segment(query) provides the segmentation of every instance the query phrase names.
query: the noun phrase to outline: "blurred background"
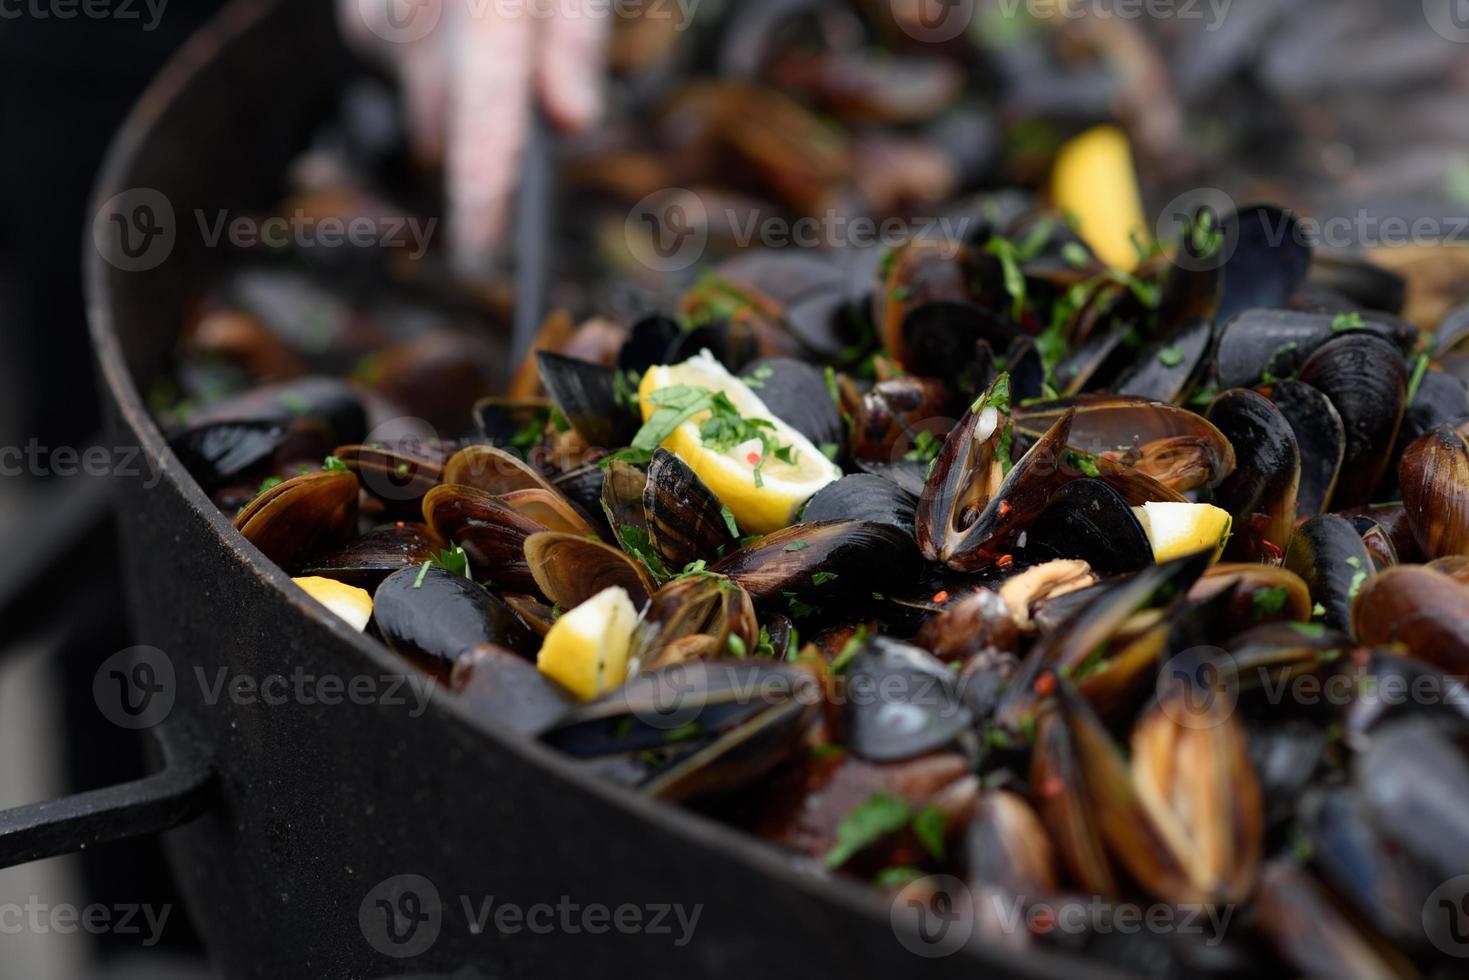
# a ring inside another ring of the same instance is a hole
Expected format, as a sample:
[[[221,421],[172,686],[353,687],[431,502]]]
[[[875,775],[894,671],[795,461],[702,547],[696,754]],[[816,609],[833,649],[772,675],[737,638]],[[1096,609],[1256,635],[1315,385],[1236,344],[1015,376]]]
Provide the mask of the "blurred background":
[[[1063,141],[1091,125],[1114,122],[1130,137],[1150,219],[1201,188],[1221,188],[1236,201],[1277,200],[1323,222],[1341,218],[1345,249],[1369,251],[1384,266],[1414,271],[1410,316],[1426,323],[1466,296],[1469,262],[1436,246],[1469,237],[1457,220],[1469,207],[1469,0],[1093,0],[883,0],[891,17],[932,27],[938,46],[964,45],[968,94],[925,132],[964,179],[938,174],[929,187],[886,187],[880,177],[911,147],[857,140],[867,198],[945,196],[957,186],[1040,188]],[[80,274],[81,250],[92,247],[90,191],[99,162],[118,124],[160,65],[221,3],[214,1],[97,4],[83,13],[64,0],[26,0],[0,9],[0,298],[0,448],[40,447],[43,461],[61,447],[85,448],[100,436]],[[11,454],[0,480],[4,641],[0,654],[0,808],[118,782],[142,771],[137,740],[106,725],[90,698],[95,664],[128,644],[109,528],[98,518],[106,482],[56,476]],[[706,30],[674,34],[654,20],[619,19],[613,59],[624,114],[565,148],[569,178],[631,202],[665,179],[632,149],[642,107],[666,93],[667,77],[699,65],[737,73],[747,48],[760,49],[758,22],[732,37],[732,12],[800,6],[792,0],[708,1],[693,8]],[[0,914],[0,976],[36,978],[208,976],[183,910],[175,906],[156,945],[144,946],[144,936],[7,929]],[[0,873],[0,908],[174,903],[156,845],[137,843]],[[605,226],[589,218],[563,237],[576,250],[590,252],[620,225],[626,202]],[[564,260],[560,295],[578,295],[577,263]],[[1428,236],[1393,236],[1386,219],[1437,230]],[[844,21],[833,15],[820,24],[839,39]]]

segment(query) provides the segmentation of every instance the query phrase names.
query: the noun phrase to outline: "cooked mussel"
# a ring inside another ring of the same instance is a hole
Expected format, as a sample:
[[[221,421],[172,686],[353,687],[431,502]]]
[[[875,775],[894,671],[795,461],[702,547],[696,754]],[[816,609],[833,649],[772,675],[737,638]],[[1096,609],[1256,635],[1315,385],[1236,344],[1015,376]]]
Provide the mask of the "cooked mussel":
[[[525,560],[541,593],[563,610],[570,610],[608,588],[620,587],[625,590],[636,608],[643,607],[654,590],[651,580],[642,565],[622,552],[598,540],[570,534],[543,531],[531,535],[523,542]]]
[[[1286,380],[1271,385],[1266,393],[1290,425],[1298,446],[1301,466],[1296,505],[1297,516],[1303,518],[1326,512],[1336,486],[1346,451],[1345,428],[1341,417],[1328,397],[1317,389],[1300,381]]]
[[[709,573],[697,573],[675,580],[655,592],[634,634],[630,658],[639,670],[655,670],[690,660],[741,657],[756,653],[760,629],[750,597],[740,586],[727,578]]]
[[[270,560],[293,574],[317,556],[330,552],[343,545],[357,528],[359,482],[351,472],[328,471],[299,476],[268,489],[243,509],[234,521],[235,527]]]
[[[524,554],[525,543],[533,535],[546,530],[544,525],[519,513],[488,492],[469,486],[447,484],[432,488],[423,500],[423,517],[436,534],[464,549],[475,571],[499,588],[524,593],[536,591],[536,583]]]
[[[909,580],[916,570],[918,557],[911,537],[893,525],[860,521],[800,524],[762,537],[714,564],[710,570],[727,576],[745,589],[757,603],[783,604],[787,594],[798,595],[807,603],[819,604],[823,598],[840,595],[863,596]]]
[[[1406,404],[1408,377],[1400,352],[1391,344],[1370,334],[1356,333],[1329,342],[1316,351],[1301,369],[1300,380],[1320,390],[1333,403],[1344,425],[1345,451],[1340,475],[1333,497],[1333,507],[1342,508],[1367,504],[1388,466]]]
[[[1452,674],[1461,675],[1469,672],[1469,588],[1441,572],[1418,566],[1398,566],[1370,578],[1361,589],[1353,610],[1353,631],[1358,642],[1371,645],[1403,644],[1413,655]]]
[[[386,578],[374,593],[374,624],[389,647],[447,682],[455,666],[473,655],[475,648],[490,645],[503,647],[523,656],[532,656],[539,646],[539,637],[525,627],[506,605],[481,586],[466,577],[435,566],[401,570]]]
[[[914,526],[917,498],[893,482],[867,473],[848,476],[829,484],[808,501],[802,513],[802,521],[810,523],[845,521],[869,521],[889,524],[912,533]]]
[[[329,578],[372,591],[388,576],[405,568],[418,567],[435,558],[448,546],[446,541],[426,525],[401,522],[372,529],[332,552],[323,554],[306,564],[301,575]]]
[[[1351,522],[1337,515],[1321,515],[1310,519],[1297,528],[1285,554],[1285,567],[1300,576],[1308,585],[1313,601],[1325,611],[1321,619],[1329,628],[1346,631],[1351,628],[1353,602],[1376,568],[1365,544]]]
[[[607,468],[602,489],[601,505],[623,549],[651,565],[657,575],[672,575],[699,561],[713,562],[733,550],[737,542],[734,523],[721,501],[680,457],[661,448],[657,449],[646,473],[627,463],[616,459]]]
[[[1255,391],[1236,389],[1220,394],[1208,408],[1207,417],[1240,452],[1235,472],[1214,491],[1215,502],[1234,516],[1234,533],[1225,555],[1234,560],[1251,561],[1278,556],[1288,544],[1293,531],[1301,466],[1299,447],[1287,419],[1273,403]]]
[[[847,743],[853,752],[869,760],[882,762],[913,758],[948,747],[969,730],[971,721],[950,668],[923,649],[878,636],[867,641],[851,660],[846,673],[846,701]]]
[[[1411,444],[1404,453],[1399,465],[1399,483],[1408,520],[1422,554],[1429,560],[1456,555],[1469,555],[1469,440],[1451,425],[1444,423]]]

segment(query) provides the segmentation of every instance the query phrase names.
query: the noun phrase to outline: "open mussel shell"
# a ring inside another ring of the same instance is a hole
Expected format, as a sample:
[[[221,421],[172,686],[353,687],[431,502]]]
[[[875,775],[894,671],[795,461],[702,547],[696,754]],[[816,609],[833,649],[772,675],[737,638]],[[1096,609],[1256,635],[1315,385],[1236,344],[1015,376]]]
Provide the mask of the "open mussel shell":
[[[501,503],[522,516],[540,525],[547,530],[587,537],[598,537],[598,532],[567,499],[558,493],[537,488],[509,492],[499,498]]]
[[[987,648],[1007,653],[1018,652],[1020,645],[1020,629],[1005,600],[996,591],[981,588],[967,595],[951,600],[940,613],[927,620],[915,635],[913,643],[947,664],[960,663]]]
[[[485,445],[470,445],[453,454],[442,466],[442,483],[472,487],[496,496],[501,496],[515,491],[537,489],[555,493],[555,489],[539,471],[505,450]]]
[[[910,241],[893,252],[881,271],[883,280],[874,294],[873,322],[877,327],[888,354],[901,363],[907,360],[904,326],[910,311],[934,302],[951,301],[969,303],[990,291],[981,285],[980,270],[994,268],[998,275],[997,262],[983,262],[966,246],[951,241],[918,238]],[[996,292],[1003,296],[1002,282]]]
[[[1405,411],[1408,377],[1400,352],[1391,344],[1370,334],[1354,333],[1329,342],[1316,351],[1301,369],[1300,380],[1316,388],[1329,398],[1343,421],[1345,436],[1344,460],[1331,505],[1338,509],[1368,504],[1390,461],[1396,437]]]
[[[1166,592],[1180,601],[1212,561],[1212,553],[1205,551],[1146,568],[1131,577],[1114,580],[1083,593],[1073,593],[1083,604],[1065,627],[1046,632],[1030,650],[998,706],[995,721],[1007,730],[1019,730],[1035,713],[1044,696],[1037,689],[1037,681],[1044,673],[1075,676],[1078,669],[1089,662],[1099,668],[1103,660],[1096,655],[1109,647],[1136,613],[1148,609],[1158,595]],[[1076,680],[1087,680],[1085,673]],[[1100,677],[1112,671],[1103,670]]]
[[[742,378],[774,416],[805,436],[816,446],[831,445],[841,449],[846,444],[846,430],[837,404],[828,390],[823,372],[818,368],[804,361],[782,357],[757,360],[746,367]]]
[[[1182,492],[1206,485],[1216,485],[1230,475],[1236,466],[1235,449],[1230,440],[1209,420],[1184,408],[1156,401],[1112,395],[1088,395],[1024,406],[1015,411],[1016,440],[1022,447],[1038,439],[1068,412],[1075,412],[1067,443],[1068,447],[1095,455],[1106,454],[1139,467],[1144,473],[1160,479],[1174,472],[1180,479],[1163,479],[1164,484]],[[1186,450],[1196,462],[1185,470],[1174,465],[1154,467],[1151,462],[1159,453],[1176,454]]]
[[[664,448],[654,453],[642,491],[642,501],[648,530],[654,549],[670,571],[676,572],[699,560],[712,561],[733,550],[738,542],[721,501],[683,460]]]
[[[910,535],[889,524],[860,521],[800,524],[762,537],[714,564],[710,570],[727,576],[745,589],[757,603],[784,605],[786,593],[799,595],[805,602],[820,603],[823,597],[843,595],[867,596],[871,591],[889,591],[892,584],[907,582],[915,575],[920,561]]]
[[[1231,595],[1231,601],[1215,609],[1210,638],[1220,642],[1243,629],[1262,623],[1288,621],[1304,623],[1310,620],[1313,607],[1311,592],[1306,582],[1293,571],[1276,566],[1251,563],[1220,563],[1208,569],[1189,592],[1189,601],[1197,603],[1205,603],[1227,593]]]
[[[779,665],[732,661],[697,661],[639,675],[614,694],[573,710],[541,737],[546,743],[579,758],[633,757],[638,760],[637,779],[643,792],[663,798],[685,800],[707,795],[727,795],[742,789],[789,757],[802,733],[818,718],[823,698],[814,677],[806,671]]]
[[[714,659],[753,653],[758,645],[760,628],[750,596],[733,581],[710,572],[674,580],[654,593],[633,637],[630,659],[641,670],[655,670],[692,659]]]
[[[1045,509],[1026,531],[1024,545],[1016,549],[1016,558],[1038,563],[1058,559],[1077,559],[1085,561],[1097,572],[1105,575],[1135,572],[1154,563],[1154,553],[1146,533],[1129,505],[1117,492],[1100,479],[1084,478],[1067,483],[1052,495]]]
[[[481,646],[456,658],[449,682],[451,689],[465,702],[472,713],[491,724],[527,737],[536,737],[554,724],[576,703],[575,697],[542,672],[529,659],[497,646]]]
[[[971,719],[960,695],[953,670],[924,650],[883,637],[868,640],[850,663],[846,676],[848,747],[861,757],[879,762],[909,759],[948,747],[970,729]]]
[[[1223,268],[1224,277],[1215,319],[1224,323],[1244,310],[1283,307],[1304,285],[1311,267],[1313,252],[1303,226],[1293,213],[1272,205],[1255,205],[1242,208],[1224,219],[1222,227],[1228,251]]]
[[[537,586],[548,599],[563,610],[570,610],[608,588],[621,587],[627,592],[634,606],[639,609],[646,604],[654,589],[651,581],[642,566],[622,552],[599,541],[562,533],[542,532],[529,536],[524,543],[524,554]]]
[[[966,852],[969,863],[968,879],[971,889],[996,888],[1006,895],[1035,899],[1056,893],[1058,885],[1055,855],[1047,833],[1038,816],[1022,796],[1002,789],[984,791],[977,802],[966,835]]]
[[[1213,338],[1213,326],[1210,320],[1199,318],[1186,323],[1171,335],[1150,345],[1141,352],[1133,366],[1124,372],[1110,388],[1118,395],[1143,398],[1163,402],[1174,403],[1183,399],[1200,375]]]
[[[1369,517],[1359,515],[1349,518],[1372,558],[1377,572],[1401,563],[1395,546],[1391,536],[1383,526]]]
[[[273,562],[293,574],[317,556],[340,548],[357,530],[359,486],[356,476],[349,472],[331,471],[299,476],[275,486],[256,497],[234,520],[234,526]]]
[[[1451,425],[1444,424],[1412,443],[1404,453],[1399,464],[1399,482],[1408,519],[1422,554],[1430,560],[1457,555],[1469,555],[1469,440]]]
[[[338,447],[333,454],[358,476],[365,491],[386,505],[390,512],[406,514],[416,513],[425,494],[442,481],[444,459],[429,446],[375,444],[371,445],[351,445]]]
[[[509,607],[475,582],[437,566],[399,571],[385,579],[374,594],[374,621],[387,646],[446,682],[456,664],[470,656],[475,647],[497,645],[529,657],[539,648],[539,638],[522,624]]]
[[[1301,467],[1296,509],[1297,516],[1303,518],[1326,512],[1341,470],[1346,448],[1344,424],[1334,405],[1321,391],[1300,381],[1286,380],[1271,385],[1266,393],[1285,418],[1294,433],[1299,451]]]
[[[1313,602],[1325,609],[1323,620],[1330,629],[1350,631],[1353,604],[1362,587],[1375,571],[1373,560],[1355,526],[1345,518],[1335,515],[1321,515],[1308,520],[1297,528],[1285,553],[1284,566],[1299,576],[1308,584]]]
[[[269,467],[278,452],[287,442],[289,427],[279,420],[208,423],[191,429],[170,440],[170,447],[205,492],[211,494],[220,488]]]
[[[1419,566],[1398,566],[1371,577],[1361,589],[1353,610],[1353,632],[1359,644],[1387,646],[1399,642],[1415,656],[1452,674],[1461,675],[1469,673],[1469,588],[1441,572]]]
[[[601,365],[544,351],[536,355],[541,380],[550,396],[570,424],[589,446],[604,449],[615,449],[629,444],[638,430],[639,420],[633,412],[637,392],[618,392],[616,371]]]
[[[533,535],[546,530],[543,525],[520,514],[486,491],[463,485],[446,484],[432,489],[423,500],[423,516],[432,529],[441,537],[463,548],[476,572],[499,588],[519,592],[535,592],[536,584],[524,555],[525,542]]]
[[[843,402],[851,417],[850,451],[857,459],[885,461],[898,456],[896,450],[910,445],[921,430],[943,436],[951,411],[953,395],[946,383],[933,378],[903,376],[881,381],[864,393],[858,393],[855,385],[845,379],[841,382]]]
[[[1207,417],[1239,452],[1234,473],[1214,490],[1214,501],[1234,516],[1234,532],[1225,554],[1232,559],[1250,561],[1273,555],[1270,549],[1284,550],[1293,532],[1301,465],[1299,448],[1289,422],[1273,403],[1255,391],[1236,389],[1221,393],[1209,407]]]
[[[339,549],[322,555],[307,563],[301,575],[329,578],[372,591],[389,575],[406,568],[415,568],[432,559],[447,547],[447,542],[429,527],[423,524],[397,523],[376,528],[351,540]]]
[[[918,498],[893,482],[871,474],[855,474],[830,483],[808,501],[802,514],[802,521],[809,523],[848,521],[867,521],[890,524],[912,534]]]

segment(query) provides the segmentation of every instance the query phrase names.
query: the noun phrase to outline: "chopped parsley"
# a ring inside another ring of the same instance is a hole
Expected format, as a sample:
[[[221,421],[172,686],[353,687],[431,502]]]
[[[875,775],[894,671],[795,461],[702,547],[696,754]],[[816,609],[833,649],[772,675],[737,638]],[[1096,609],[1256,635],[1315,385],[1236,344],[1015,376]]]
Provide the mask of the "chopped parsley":
[[[1256,622],[1268,616],[1279,613],[1284,606],[1289,596],[1288,590],[1283,587],[1269,587],[1255,592],[1252,597],[1253,612]]]
[[[1337,314],[1332,320],[1331,327],[1333,333],[1339,333],[1355,329],[1361,329],[1364,325],[1364,320],[1359,312]]]
[[[449,549],[440,550],[427,564],[439,567],[457,575],[461,575],[473,581],[468,555],[462,547],[456,544]]]
[[[784,547],[784,551],[790,553],[798,552],[804,550],[810,546],[805,539],[798,539]]]
[[[728,638],[728,648],[731,654],[738,659],[744,659],[748,652],[747,647],[743,639],[735,633],[731,633]]]
[[[632,526],[624,526],[618,529],[618,537],[624,549],[629,555],[642,564],[656,582],[665,581],[671,576],[654,548],[649,533],[646,529]]]
[[[1093,457],[1089,454],[1073,450],[1066,450],[1062,456],[1066,464],[1088,477],[1097,477],[1101,473]]]
[[[904,459],[913,462],[930,463],[935,459],[943,445],[943,441],[935,437],[931,431],[923,430],[917,434],[913,444],[913,448],[904,454]]]
[[[842,673],[866,643],[867,635],[866,625],[858,627],[854,634],[849,638],[836,658],[832,661],[831,668],[832,673]]]
[[[838,573],[822,571],[812,574],[812,584],[818,586],[823,585],[835,580],[839,577]]]
[[[773,376],[774,372],[773,368],[768,365],[759,365],[751,375],[743,378],[743,382],[748,386],[752,388],[763,388],[766,382]]]
[[[739,530],[736,520],[732,512],[727,505],[721,504],[721,514],[726,525],[732,537],[737,539],[740,537]]]
[[[943,861],[945,857],[945,833],[947,820],[945,814],[934,806],[928,806],[917,813],[912,822],[914,832],[921,844],[936,860]]]
[[[350,472],[350,469],[344,461],[334,455],[325,457],[323,465],[324,472]]]
[[[837,826],[835,844],[825,855],[823,861],[828,868],[834,869],[840,867],[856,854],[885,837],[902,829],[911,820],[911,809],[905,801],[880,790],[845,815]]]
[[[1091,257],[1083,246],[1075,242],[1068,242],[1063,245],[1060,253],[1063,260],[1072,267],[1079,270],[1088,268],[1091,264]]]
[[[1425,352],[1418,357],[1414,365],[1407,392],[1407,404],[1411,406],[1415,400],[1428,370],[1430,358],[1429,354]]]
[[[1185,358],[1185,354],[1181,348],[1177,346],[1171,346],[1160,350],[1157,356],[1157,360],[1164,366],[1170,368],[1177,367],[1182,364]]]
[[[266,493],[283,484],[286,481],[276,475],[263,480],[258,489],[256,495],[257,497]]]
[[[1001,264],[1005,289],[1011,298],[1011,318],[1017,322],[1023,319],[1027,298],[1027,286],[1024,274],[1020,266],[1021,258],[1018,250],[1014,244],[1003,238],[997,236],[991,238],[985,247],[985,251],[997,258]]]

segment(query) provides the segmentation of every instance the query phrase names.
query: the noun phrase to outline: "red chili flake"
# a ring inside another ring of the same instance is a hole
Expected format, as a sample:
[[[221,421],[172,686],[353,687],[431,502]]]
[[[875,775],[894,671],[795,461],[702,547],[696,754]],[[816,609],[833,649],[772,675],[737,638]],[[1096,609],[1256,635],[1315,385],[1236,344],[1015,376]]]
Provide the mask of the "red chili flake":
[[[1013,508],[1011,504],[1007,501],[1002,500],[998,506],[998,513],[1001,518],[1006,517],[1012,512]]]
[[[400,520],[396,522],[396,527],[400,529],[405,527],[407,522]]]
[[[1014,563],[1013,555],[1007,554],[999,555],[996,561],[997,567],[1003,570],[1012,567]]]
[[[1059,776],[1052,776],[1045,779],[1037,789],[1037,793],[1043,798],[1049,799],[1054,798],[1062,794],[1065,788],[1063,781]]]
[[[938,591],[933,597],[934,604],[942,605],[948,601],[950,597],[950,593],[947,591]]]
[[[1266,539],[1261,539],[1261,543],[1272,562],[1281,562],[1284,553],[1283,549]]]
[[[747,453],[747,462],[751,465],[758,465],[761,460],[761,456],[754,452]]]
[[[1056,686],[1056,682],[1055,675],[1049,671],[1041,674],[1037,677],[1033,684],[1033,689],[1036,694],[1041,697],[1049,697],[1055,692]]]

